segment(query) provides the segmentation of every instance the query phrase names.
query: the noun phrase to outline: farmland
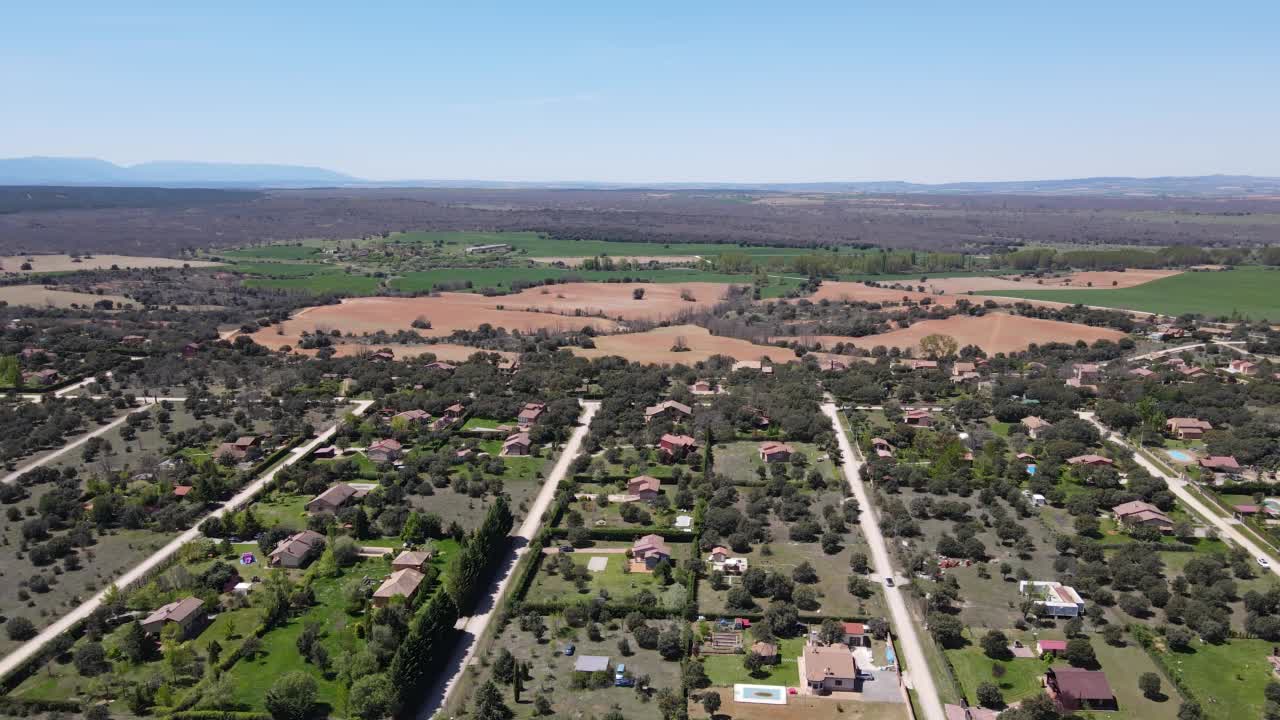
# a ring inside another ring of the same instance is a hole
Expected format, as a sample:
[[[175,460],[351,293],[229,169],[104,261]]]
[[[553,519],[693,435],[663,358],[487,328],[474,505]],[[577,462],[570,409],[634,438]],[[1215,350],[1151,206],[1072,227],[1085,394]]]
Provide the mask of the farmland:
[[[955,315],[943,320],[924,320],[913,324],[909,328],[856,338],[848,337],[820,336],[820,341],[831,346],[838,342],[851,343],[864,349],[878,346],[916,350],[920,340],[928,335],[941,334],[954,337],[960,346],[973,345],[980,347],[989,354],[1014,352],[1027,349],[1029,345],[1082,340],[1091,343],[1101,340],[1117,341],[1125,335],[1118,331],[1071,323],[992,312],[982,316]]]
[[[1275,292],[1280,277],[1275,270],[1258,267],[1241,267],[1225,272],[1190,272],[1156,280],[1130,288],[1114,289],[1033,290],[1015,291],[1007,290],[983,291],[979,294],[1134,310],[1168,315],[1199,314],[1211,317],[1243,316],[1255,320],[1280,319],[1280,295]]]

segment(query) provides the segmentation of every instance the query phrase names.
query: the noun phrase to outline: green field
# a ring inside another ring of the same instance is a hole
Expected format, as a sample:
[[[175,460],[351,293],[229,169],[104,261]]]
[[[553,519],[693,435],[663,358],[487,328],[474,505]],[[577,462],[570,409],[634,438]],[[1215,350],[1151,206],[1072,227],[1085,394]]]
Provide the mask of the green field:
[[[391,281],[391,286],[398,290],[414,292],[429,291],[438,284],[470,281],[473,286],[467,290],[476,291],[485,288],[509,289],[513,282],[537,282],[549,279],[569,279],[593,282],[617,281],[626,278],[657,283],[699,282],[750,285],[753,279],[751,275],[738,275],[702,272],[689,269],[670,269],[621,272],[568,270],[554,267],[538,267],[526,268],[509,267],[505,268],[445,269],[411,272]],[[771,284],[762,289],[763,297],[779,297],[802,283],[798,280],[771,278]]]
[[[1171,672],[1179,676],[1201,703],[1207,717],[1213,720],[1229,720],[1235,718],[1260,717],[1265,699],[1263,691],[1271,676],[1270,666],[1266,659],[1274,644],[1263,640],[1233,639],[1221,645],[1211,645],[1196,641],[1192,652],[1171,652],[1165,655],[1165,661]]]
[[[737,654],[719,655],[709,654],[703,656],[704,669],[713,686],[730,687],[735,684],[770,684],[794,687],[799,685],[798,658],[803,651],[804,643],[803,638],[782,639],[778,644],[781,661],[776,665],[766,665],[759,675],[753,677],[743,666],[744,655]],[[751,638],[744,638],[744,645],[749,647]]]
[[[410,232],[391,235],[390,242],[414,242],[429,243],[440,241],[448,245],[456,245],[459,251],[470,245],[501,243],[510,244],[516,251],[526,251],[529,257],[579,257],[603,255],[620,256],[713,256],[728,252],[744,253],[753,257],[796,256],[818,252],[811,248],[766,247],[760,246],[742,247],[730,244],[625,242],[590,240],[564,240],[549,238],[533,232]],[[851,249],[843,249],[845,253],[858,252]]]
[[[1280,319],[1280,293],[1275,292],[1280,280],[1280,272],[1259,267],[1244,267],[1224,272],[1190,272],[1149,282],[1132,288],[1088,290],[988,291],[978,294],[1083,304],[1173,315],[1197,313],[1211,317],[1230,316],[1237,313],[1253,320]]]
[[[252,247],[226,251],[219,251],[217,254],[227,258],[238,259],[299,260],[310,259],[319,252],[320,248],[312,246],[270,245],[259,247]]]
[[[272,278],[251,278],[244,281],[245,286],[250,287],[305,291],[315,293],[333,293],[355,295],[369,295],[375,293],[379,285],[379,280],[371,277],[334,272],[322,272],[300,277]]]

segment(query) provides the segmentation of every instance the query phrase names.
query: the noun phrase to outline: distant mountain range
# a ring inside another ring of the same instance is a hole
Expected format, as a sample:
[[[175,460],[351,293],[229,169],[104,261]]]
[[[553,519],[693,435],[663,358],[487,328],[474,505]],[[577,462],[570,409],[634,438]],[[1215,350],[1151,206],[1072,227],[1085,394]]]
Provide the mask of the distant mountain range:
[[[893,181],[790,183],[624,183],[579,181],[517,182],[478,180],[419,180],[371,181],[319,167],[270,164],[244,164],[201,162],[149,162],[125,167],[95,158],[28,157],[0,159],[0,186],[107,186],[281,188],[313,187],[531,189],[630,189],[829,193],[924,194],[992,194],[1086,196],[1280,197],[1280,177],[1229,175],[1142,178],[1124,177],[1101,177],[1074,179],[927,184]]]
[[[96,158],[26,157],[0,160],[0,185],[35,185],[201,187],[305,187],[342,185],[363,182],[357,178],[318,167],[265,164],[246,164],[172,161],[143,163],[130,166],[121,166]]]

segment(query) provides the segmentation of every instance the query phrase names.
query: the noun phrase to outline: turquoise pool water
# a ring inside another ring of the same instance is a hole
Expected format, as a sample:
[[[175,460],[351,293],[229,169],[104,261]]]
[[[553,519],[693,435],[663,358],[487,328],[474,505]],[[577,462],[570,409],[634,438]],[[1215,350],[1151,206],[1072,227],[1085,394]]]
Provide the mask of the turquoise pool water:
[[[749,702],[768,704],[786,704],[786,688],[782,686],[775,686],[736,684],[734,688],[734,700],[740,702]]]
[[[1192,456],[1186,452],[1181,450],[1170,450],[1166,453],[1173,459],[1180,462],[1192,462]]]
[[[887,664],[891,665],[896,664],[896,656],[894,650],[892,646],[888,646],[886,649],[886,656]]]
[[[1026,472],[1030,475],[1034,476],[1037,471],[1037,466],[1034,464],[1030,464],[1026,466]]]

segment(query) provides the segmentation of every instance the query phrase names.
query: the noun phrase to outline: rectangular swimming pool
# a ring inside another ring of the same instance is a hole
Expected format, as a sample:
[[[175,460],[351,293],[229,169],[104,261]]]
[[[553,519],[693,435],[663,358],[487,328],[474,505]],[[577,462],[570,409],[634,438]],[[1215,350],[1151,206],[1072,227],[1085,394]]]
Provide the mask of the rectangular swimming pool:
[[[734,684],[734,700],[738,702],[777,705],[784,705],[788,702],[786,688],[782,686]]]

